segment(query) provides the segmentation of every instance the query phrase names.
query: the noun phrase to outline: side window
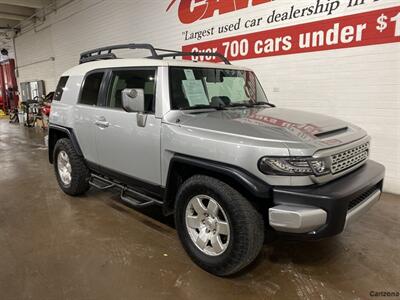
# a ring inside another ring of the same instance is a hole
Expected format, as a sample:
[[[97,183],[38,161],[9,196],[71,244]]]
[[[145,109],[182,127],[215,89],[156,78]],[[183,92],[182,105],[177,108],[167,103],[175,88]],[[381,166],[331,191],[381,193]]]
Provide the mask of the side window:
[[[58,83],[54,96],[53,100],[56,101],[61,101],[61,98],[65,87],[69,77],[68,76],[64,76],[62,77],[61,77]]]
[[[143,89],[145,98],[145,110],[150,113],[154,113],[155,109],[155,75],[156,71],[152,69],[145,70],[129,70],[113,71],[113,74],[110,87],[108,94],[107,107],[114,108],[122,108],[122,90],[132,88],[139,89]]]
[[[97,104],[100,88],[104,74],[104,72],[97,72],[99,73],[94,73],[87,76],[84,83],[79,103],[81,104],[92,105],[97,105]]]

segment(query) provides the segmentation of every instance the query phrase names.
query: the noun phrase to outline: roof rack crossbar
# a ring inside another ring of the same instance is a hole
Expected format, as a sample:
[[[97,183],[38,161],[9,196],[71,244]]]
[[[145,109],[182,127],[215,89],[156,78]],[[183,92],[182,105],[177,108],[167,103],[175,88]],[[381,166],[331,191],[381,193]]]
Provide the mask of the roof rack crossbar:
[[[80,62],[80,64],[84,63],[98,60],[115,59],[117,58],[115,54],[113,53],[104,53],[106,54],[101,54],[93,55],[85,57],[81,57]]]
[[[151,54],[150,58],[158,58],[158,54],[154,48],[151,44],[137,44],[134,43],[130,44],[121,44],[98,48],[87,51],[84,52],[80,54],[80,63],[84,63],[90,61],[99,60],[104,59],[117,58],[115,54],[111,52],[113,51],[112,50],[124,49],[128,49],[135,50],[142,49],[149,50]],[[107,54],[111,54],[115,57],[108,56],[106,56],[101,52],[106,52],[107,50]]]
[[[231,64],[229,60],[224,56],[221,54],[217,52],[187,52],[171,51],[171,53],[160,54],[158,55],[160,58],[173,57],[174,59],[178,56],[182,56],[180,57],[187,56],[210,56],[217,57],[226,64],[229,65]]]
[[[173,50],[159,48],[155,48],[150,44],[138,44],[133,43],[129,44],[121,44],[98,48],[92,50],[86,51],[80,54],[80,64],[92,61],[107,59],[115,59],[118,57],[111,50],[125,49],[129,49],[134,50],[141,49],[150,50],[151,55],[146,58],[158,59],[162,59],[168,57],[173,57],[174,59],[178,56],[182,57],[185,56],[210,56],[217,57],[226,64],[230,65],[229,60],[223,55],[217,52],[184,52]],[[156,51],[163,52],[168,52],[160,54]]]

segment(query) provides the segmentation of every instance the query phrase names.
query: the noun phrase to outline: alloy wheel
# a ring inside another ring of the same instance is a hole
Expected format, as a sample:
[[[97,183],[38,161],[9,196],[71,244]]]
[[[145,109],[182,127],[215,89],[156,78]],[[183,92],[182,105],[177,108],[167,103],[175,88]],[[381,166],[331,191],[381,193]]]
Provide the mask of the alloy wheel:
[[[66,152],[64,151],[60,151],[57,158],[57,162],[58,172],[61,180],[63,184],[67,186],[71,183],[72,179],[72,170],[69,158]]]
[[[214,256],[218,256],[225,252],[229,244],[230,238],[230,226],[225,212],[215,199],[206,195],[197,195],[191,199],[188,203],[185,214],[186,226],[191,239],[198,249],[207,255]]]

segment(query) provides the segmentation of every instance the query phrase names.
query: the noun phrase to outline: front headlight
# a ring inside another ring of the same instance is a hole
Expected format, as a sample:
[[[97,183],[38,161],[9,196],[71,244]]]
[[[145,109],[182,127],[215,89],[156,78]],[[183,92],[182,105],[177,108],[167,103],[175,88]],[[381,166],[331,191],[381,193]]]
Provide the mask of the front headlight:
[[[277,157],[264,157],[259,160],[258,167],[261,172],[267,175],[299,176],[305,176],[312,175],[321,176],[330,173],[329,165],[327,160],[323,158],[316,159],[312,158],[299,158]]]

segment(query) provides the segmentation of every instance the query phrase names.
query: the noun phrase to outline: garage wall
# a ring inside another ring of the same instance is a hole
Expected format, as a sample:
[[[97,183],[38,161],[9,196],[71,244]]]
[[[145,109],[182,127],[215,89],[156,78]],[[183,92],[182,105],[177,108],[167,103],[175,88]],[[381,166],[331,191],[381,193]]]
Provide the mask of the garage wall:
[[[262,82],[271,101],[279,106],[323,113],[352,122],[366,129],[373,138],[372,151],[372,158],[385,164],[387,171],[385,190],[400,194],[400,42],[342,49],[243,60],[234,62],[254,69]],[[294,2],[281,0],[265,3],[219,16],[217,11],[212,17],[186,25],[182,24],[178,17],[179,0],[166,12],[167,7],[172,2],[163,0],[146,1],[76,0],[48,16],[43,24],[37,24],[36,28],[18,36],[15,41],[19,78],[19,82],[37,79],[45,79],[47,91],[54,90],[59,74],[78,63],[79,53],[85,50],[111,44],[131,42],[149,42],[160,47],[179,49],[185,45],[251,32],[284,27],[364,12],[399,6],[398,0],[360,0],[360,5],[348,7],[349,0],[340,1],[340,7],[330,14],[324,13],[307,17],[279,22],[248,29],[242,28],[234,32],[214,35],[200,40],[185,41],[184,31],[188,30],[192,32],[211,27],[234,22],[239,18],[243,20],[255,17],[266,17],[274,10],[288,10]],[[299,7],[316,4],[316,1],[307,0],[294,1]],[[192,2],[200,6],[205,0],[197,0]],[[321,0],[320,3],[334,2],[338,1]],[[133,56],[125,52],[121,56]]]
[[[54,61],[50,58],[54,57],[52,34],[51,27],[47,27],[36,31],[29,31],[18,37],[15,42],[17,58],[17,77],[19,82],[39,80],[44,80],[48,91],[53,90],[58,80],[54,70]]]

